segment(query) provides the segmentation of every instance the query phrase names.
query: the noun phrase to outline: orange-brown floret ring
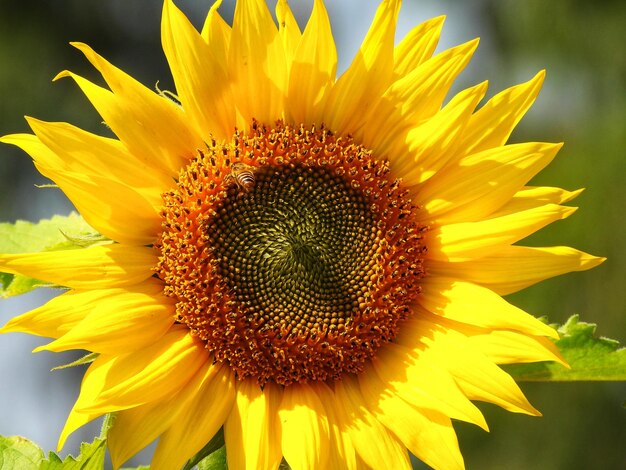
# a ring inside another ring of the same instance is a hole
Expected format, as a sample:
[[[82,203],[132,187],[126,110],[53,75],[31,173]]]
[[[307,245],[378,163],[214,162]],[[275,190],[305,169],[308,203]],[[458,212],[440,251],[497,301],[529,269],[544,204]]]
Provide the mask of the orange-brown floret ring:
[[[240,379],[254,377],[261,385],[270,380],[282,385],[319,380],[335,380],[345,373],[358,373],[381,345],[395,338],[399,321],[408,317],[410,306],[420,291],[419,279],[423,277],[423,228],[414,219],[415,207],[398,179],[391,179],[387,162],[374,159],[371,153],[348,138],[336,137],[326,129],[291,127],[278,121],[272,129],[254,122],[248,135],[237,132],[229,144],[211,143],[181,172],[176,189],[164,194],[162,232],[157,247],[160,257],[155,272],[165,283],[165,293],[176,300],[177,321],[188,326],[219,361],[229,364]]]

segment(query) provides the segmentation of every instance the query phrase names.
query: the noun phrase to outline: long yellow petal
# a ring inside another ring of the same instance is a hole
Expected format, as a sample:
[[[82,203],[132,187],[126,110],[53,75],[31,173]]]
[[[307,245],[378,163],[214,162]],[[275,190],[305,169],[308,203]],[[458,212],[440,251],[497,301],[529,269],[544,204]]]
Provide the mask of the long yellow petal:
[[[467,127],[464,132],[460,146],[461,155],[473,153],[504,145],[515,127],[532,104],[538,95],[545,76],[545,71],[541,71],[534,78],[527,82],[510,88],[499,93],[492,98],[471,117]]]
[[[180,10],[170,0],[164,2],[161,28],[163,48],[173,75],[178,97],[187,116],[193,125],[195,130],[206,142],[210,141],[211,136],[217,139],[224,139],[232,135],[236,123],[233,99],[231,95],[227,71],[219,60],[214,60],[213,48],[218,46],[208,44]]]
[[[223,69],[227,70],[228,62],[228,50],[230,43],[231,27],[223,19],[219,14],[218,9],[221,6],[222,0],[216,0],[211,7],[205,20],[201,33],[202,37],[212,50],[214,59],[218,61]]]
[[[308,124],[319,123],[323,121],[322,113],[329,95],[336,74],[337,60],[337,54],[329,18],[322,0],[315,0],[311,16],[306,26],[299,45],[295,53],[289,77],[289,85],[287,99],[287,110],[294,122]]]
[[[329,460],[328,467],[333,469],[342,470],[357,470],[357,464],[356,453],[348,432],[346,428],[341,426],[336,408],[344,405],[339,403],[334,393],[325,383],[319,382],[314,382],[309,385],[316,393],[324,407],[328,420],[330,441]]]
[[[469,338],[449,325],[463,326],[455,322],[440,322],[441,328],[432,328],[432,323],[428,320],[423,320],[420,314],[420,319],[416,319],[406,322],[397,338],[398,343],[408,347],[415,343],[415,338],[420,338],[420,341],[428,346],[424,351],[424,355],[439,367],[445,369],[451,374],[461,390],[469,399],[489,402],[500,406],[510,411],[536,415],[540,414],[527,400],[513,379],[502,370],[470,343]],[[424,335],[424,330],[429,333]]]
[[[101,74],[114,94],[113,105],[118,107],[126,121],[107,122],[127,147],[139,160],[148,161],[153,167],[166,169],[170,175],[177,175],[180,169],[202,144],[202,139],[190,126],[186,114],[172,100],[149,89],[98,55],[87,44],[71,43],[74,47],[78,48]]]
[[[151,133],[151,129],[146,130],[142,125],[132,121],[135,112],[133,104],[127,104],[112,92],[95,84],[88,80],[78,75],[68,71],[63,71],[54,78],[56,80],[67,77],[73,79],[103,119],[106,124],[116,135],[128,150],[132,156],[134,160],[152,165],[155,169],[171,176],[176,176],[186,160],[191,156],[190,154],[156,158],[149,152]],[[159,148],[155,144],[155,149]]]
[[[521,189],[513,196],[509,202],[489,216],[491,218],[500,217],[518,212],[524,211],[537,208],[546,204],[562,204],[570,201],[582,193],[585,189],[580,189],[573,191],[568,191],[561,188],[553,187],[538,187],[528,186]]]
[[[566,273],[587,270],[597,266],[607,258],[597,257],[569,247],[560,246],[556,247],[527,247],[514,245],[505,247],[490,256],[470,261],[454,263],[432,260],[427,261],[427,270],[432,276],[454,277],[472,282],[486,287],[501,295],[506,295],[520,290],[546,279]]]
[[[285,53],[287,67],[287,71],[289,72],[296,51],[299,45],[301,37],[301,31],[288,3],[287,0],[278,0],[275,8],[276,17],[278,21],[279,35],[281,39]]]
[[[362,374],[358,378],[364,398],[372,405],[371,412],[382,423],[416,456],[426,463],[434,468],[457,469],[464,469],[463,459],[458,444],[457,438],[449,417],[432,410],[412,406],[401,398],[391,393],[380,394],[375,387],[371,387],[370,377]]]
[[[195,405],[194,399],[207,379],[215,376],[214,365],[208,362],[203,365],[189,382],[182,387],[180,391],[161,400],[118,412],[116,416],[114,424],[107,437],[107,442],[114,468],[119,468],[122,464],[165,432],[183,411]]]
[[[100,356],[88,367],[82,380],[80,393],[78,398],[69,414],[63,429],[60,434],[57,446],[57,453],[61,450],[70,434],[84,425],[106,413],[106,411],[101,410],[89,412],[83,412],[79,410],[79,401],[90,402],[94,400],[99,392],[100,388],[88,386],[104,374],[105,374],[111,362],[111,357]]]
[[[107,289],[83,290],[72,290],[53,298],[42,306],[11,319],[4,327],[0,328],[0,333],[21,332],[42,336],[57,338],[65,334],[81,322],[84,318],[90,314],[94,307],[102,302],[107,303],[108,299],[130,292],[134,294],[157,295],[162,291],[162,283],[158,281],[149,279],[144,282],[130,287]]]
[[[141,282],[152,276],[152,268],[156,263],[156,255],[150,247],[139,247],[115,244],[95,246],[84,249],[35,253],[0,255],[0,272],[25,275],[37,279],[58,285],[78,289],[103,289],[115,287],[130,286]]]
[[[542,169],[551,162],[560,148],[560,144],[524,143],[491,149],[456,160],[420,187],[415,201],[421,208],[422,218],[440,225],[463,222],[471,222],[484,218],[509,201],[517,191]]]
[[[264,0],[243,0],[236,2],[229,54],[229,66],[232,94],[236,99],[236,105],[242,120],[240,127],[248,127],[254,117],[262,123],[273,124],[275,120],[283,117],[285,96],[287,87],[287,67],[285,54],[282,42],[267,6]]]
[[[109,296],[109,289],[101,290],[69,291],[50,300],[42,306],[11,319],[0,329],[0,333],[20,332],[54,338],[60,337],[76,325],[89,314],[94,303]]]
[[[434,116],[440,109],[445,97],[457,76],[469,62],[479,42],[474,40],[443,52],[428,60],[404,77],[394,82],[384,93],[378,102],[373,104],[365,120],[363,128],[357,135],[362,138],[364,144],[378,154],[394,158],[395,154],[388,155],[395,146],[402,145],[408,134],[414,133],[413,129],[425,120]],[[474,104],[469,113],[475,108]]]
[[[113,357],[105,373],[96,377],[87,385],[99,390],[97,397],[90,402],[86,402],[78,398],[77,409],[82,412],[111,412],[131,408],[161,399],[181,389],[209,359],[208,353],[201,342],[193,337],[186,327],[175,325],[165,335],[152,345],[126,355]]]
[[[547,204],[536,208],[475,222],[466,222],[447,225],[436,228],[427,233],[427,243],[428,249],[427,258],[442,261],[468,261],[490,255],[516,242],[555,221],[563,219],[575,212],[576,208],[561,206],[554,204]]]
[[[295,470],[304,470],[314,468],[326,468],[328,464],[329,450],[329,429],[328,417],[323,404],[313,390],[306,384],[294,384],[285,388],[280,408],[278,412],[281,424],[282,452],[289,466]]]
[[[403,469],[409,470],[412,468],[406,448],[395,436],[386,429],[368,409],[368,405],[362,395],[355,377],[346,375],[341,381],[334,382],[334,391],[338,401],[343,406],[337,406],[336,410],[341,427],[347,429],[353,445],[359,456],[368,466],[375,469],[386,468],[402,470]]]
[[[474,424],[486,430],[488,429],[487,424],[481,412],[474,404],[469,401],[456,384],[450,373],[429,359],[426,353],[428,346],[416,339],[409,347],[403,347],[397,344],[388,345],[380,350],[366,374],[360,374],[360,380],[367,380],[373,397],[375,393],[381,396],[388,395],[396,395],[412,405],[420,408],[432,410],[450,417]],[[375,405],[372,401],[371,406]]]
[[[458,147],[458,138],[462,133],[464,127],[471,114],[486,92],[487,83],[485,82],[463,91],[458,94],[439,112],[422,124],[408,131],[406,142],[399,140],[390,147],[390,164],[394,174],[401,176],[408,186],[415,186],[427,180],[443,167],[449,159],[453,157]]]
[[[439,16],[426,21],[418,25],[411,30],[394,49],[394,81],[410,73],[421,64],[430,58],[434,51],[438,43],[445,16]]]
[[[230,411],[235,399],[235,377],[227,365],[216,364],[210,368],[201,388],[189,401],[184,409],[172,423],[169,429],[161,435],[151,463],[151,470],[166,470],[180,468],[210,440],[221,427]]]
[[[325,112],[325,122],[335,131],[344,134],[354,134],[362,125],[371,105],[376,102],[389,85],[393,72],[393,52],[395,31],[401,0],[384,0],[378,8],[372,24],[363,42],[359,51],[350,66],[338,80],[330,93]]]
[[[437,315],[467,324],[496,329],[510,329],[534,335],[541,335],[558,339],[558,334],[553,328],[520,309],[507,302],[498,295],[486,288],[467,282],[453,279],[436,277],[427,277],[422,283],[422,292],[418,298],[419,304],[429,311]]]
[[[282,392],[277,385],[268,382],[262,390],[254,379],[248,379],[238,383],[235,403],[224,425],[224,431],[227,454],[228,468],[232,470],[276,470],[282,458],[280,425],[278,419],[278,411],[280,404]]]
[[[35,136],[24,134],[3,136],[0,141],[18,146],[32,157],[38,170],[45,176],[53,180],[64,192],[73,203],[88,223],[101,233],[111,239],[128,244],[143,245],[154,243],[160,220],[155,204],[155,190],[139,191],[109,175],[91,171],[85,172],[74,163],[74,170],[66,170],[67,163],[62,160],[60,156],[47,147]],[[116,148],[115,143],[111,148],[114,156]],[[151,178],[149,173],[146,179]],[[106,150],[105,144],[102,149]]]
[[[174,322],[175,316],[174,301],[164,296],[158,289],[162,290],[162,286],[157,285],[154,292],[120,289],[115,292],[109,289],[110,296],[92,304],[91,311],[82,321],[65,334],[53,342],[36,348],[33,352],[38,352],[44,350],[58,352],[74,349],[82,349],[105,354],[124,354],[144,348],[157,341],[167,332]]]
[[[114,179],[131,187],[148,199],[156,207],[160,207],[161,203],[160,194],[174,184],[172,177],[155,168],[152,160],[135,158],[124,146],[120,141],[95,135],[66,123],[56,122],[47,122],[28,117],[27,120],[31,128],[40,141],[56,155],[59,159],[48,159],[45,155],[37,156],[36,162],[46,166],[57,166],[68,171],[86,174],[100,174]]]
[[[468,338],[468,343],[470,344],[494,362],[498,364],[525,363],[529,362],[552,361],[557,362],[565,367],[569,367],[555,344],[550,340],[541,336],[534,336],[511,331],[492,330],[479,334],[473,335]]]

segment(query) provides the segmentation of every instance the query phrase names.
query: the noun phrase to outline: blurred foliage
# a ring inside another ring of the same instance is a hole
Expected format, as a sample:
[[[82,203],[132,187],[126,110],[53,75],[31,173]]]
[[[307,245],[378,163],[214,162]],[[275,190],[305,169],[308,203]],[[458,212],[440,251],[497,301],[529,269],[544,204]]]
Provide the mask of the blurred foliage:
[[[598,333],[626,342],[626,315],[623,294],[626,283],[624,188],[626,140],[626,3],[621,0],[584,1],[580,0],[450,0],[430,2],[449,17],[443,35],[450,35],[453,22],[464,23],[473,36],[457,38],[459,42],[480,35],[483,41],[468,72],[473,84],[488,77],[492,93],[529,78],[539,69],[548,68],[547,81],[537,103],[513,135],[513,140],[566,141],[566,145],[554,163],[534,180],[536,184],[589,189],[574,202],[582,207],[570,220],[557,223],[527,240],[532,245],[570,245],[610,259],[592,272],[570,274],[541,284],[510,297],[510,301],[536,315],[548,315],[551,320],[561,323],[576,312],[583,321],[598,323]],[[101,79],[67,42],[76,40],[85,42],[151,88],[158,79],[161,89],[173,89],[159,42],[160,0],[57,0],[53,2],[0,0],[0,134],[28,131],[22,116],[24,112],[45,120],[67,121],[101,135],[108,132],[96,113],[70,80],[50,81],[64,67],[102,84]],[[626,396],[624,383],[554,384],[522,384],[530,400],[546,416],[540,419],[508,414],[492,406],[482,406],[493,432],[489,434],[459,422],[459,441],[469,469],[626,469],[626,410],[621,406]],[[0,147],[0,222],[23,218],[34,220],[71,208],[62,195],[54,189],[36,190],[33,185],[47,182],[19,150],[4,145]],[[198,26],[210,1],[181,0],[177,1]]]

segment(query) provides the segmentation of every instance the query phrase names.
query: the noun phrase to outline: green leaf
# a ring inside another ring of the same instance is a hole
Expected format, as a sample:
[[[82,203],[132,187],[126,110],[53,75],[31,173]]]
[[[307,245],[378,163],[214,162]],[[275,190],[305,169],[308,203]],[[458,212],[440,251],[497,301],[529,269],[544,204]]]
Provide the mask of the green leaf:
[[[5,470],[36,470],[40,468],[40,464],[44,457],[43,451],[35,444],[31,441],[23,437],[17,436],[6,437],[0,436],[0,469]]]
[[[211,454],[200,462],[198,464],[198,470],[223,470],[227,469],[226,452],[226,447],[221,447],[216,451]]]
[[[541,362],[537,363],[508,365],[503,368],[518,381],[626,381],[626,348],[621,347],[616,340],[595,337],[596,325],[579,321],[578,315],[573,315],[565,324],[558,328],[560,339],[555,342],[562,354],[572,368],[570,370],[554,362]]]
[[[56,453],[50,451],[48,459],[41,462],[38,470],[102,470],[104,465],[106,446],[106,439],[97,438],[91,443],[82,443],[80,449],[80,454],[75,458],[70,455],[62,461]]]
[[[57,216],[34,223],[26,221],[18,221],[14,223],[0,223],[0,253],[6,254],[54,251],[83,248],[95,244],[105,243],[109,241],[97,233],[94,229],[89,226],[79,214],[73,212],[67,216]],[[0,273],[0,297],[4,298],[25,293],[37,287],[49,285],[41,281],[24,276],[5,273]]]
[[[199,466],[202,461],[205,460],[224,447],[224,438],[223,429],[221,428],[215,435],[195,456],[191,458],[183,468],[183,470],[190,470],[197,465]],[[213,470],[222,469],[227,469],[224,456],[224,466],[220,467],[215,466],[209,467]]]

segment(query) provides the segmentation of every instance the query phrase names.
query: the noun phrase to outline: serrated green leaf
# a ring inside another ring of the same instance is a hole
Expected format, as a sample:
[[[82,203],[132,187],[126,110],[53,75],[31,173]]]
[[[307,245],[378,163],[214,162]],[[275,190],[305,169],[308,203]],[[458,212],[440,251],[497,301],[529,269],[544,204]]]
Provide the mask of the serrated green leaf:
[[[83,248],[91,245],[108,242],[108,240],[97,233],[94,229],[89,226],[79,214],[73,212],[67,216],[55,216],[50,219],[44,219],[37,223],[25,221],[18,221],[13,224],[9,223],[0,223],[0,253],[8,254],[17,253],[28,253],[74,249]],[[22,294],[38,287],[50,285],[38,280],[24,276],[5,273],[0,273],[0,297],[4,298]]]
[[[0,223],[0,253],[18,253],[50,251],[75,248],[76,244],[67,237],[87,237],[96,234],[95,230],[87,224],[79,214],[73,212],[66,216],[56,215],[49,219],[44,219],[36,223],[19,220],[14,223]]]
[[[71,455],[62,460],[54,452],[50,452],[47,460],[42,461],[38,469],[41,470],[102,470],[104,467],[104,463],[106,447],[106,439],[97,438],[91,443],[82,443],[80,449],[80,454],[76,458]]]
[[[626,381],[626,348],[621,347],[616,340],[595,337],[596,325],[579,321],[579,315],[573,315],[565,324],[558,328],[560,339],[555,342],[564,357],[570,365],[570,370],[556,363],[548,362],[509,365],[503,368],[518,381]]]
[[[0,436],[0,469],[5,470],[35,470],[39,469],[40,465],[44,458],[44,454],[41,448],[26,438],[19,436],[14,436],[8,437]]]

